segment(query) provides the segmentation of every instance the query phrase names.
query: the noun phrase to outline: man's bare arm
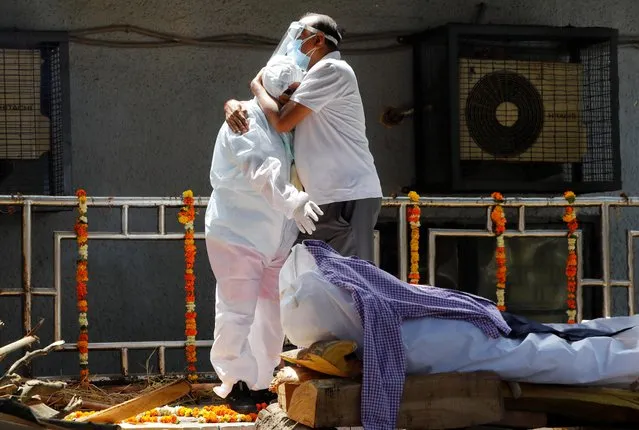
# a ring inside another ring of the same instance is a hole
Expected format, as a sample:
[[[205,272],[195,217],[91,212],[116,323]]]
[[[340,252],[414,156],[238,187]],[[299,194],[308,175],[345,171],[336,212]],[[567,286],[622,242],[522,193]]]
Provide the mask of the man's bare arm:
[[[251,89],[264,113],[272,127],[279,133],[288,132],[294,129],[296,125],[312,112],[310,109],[300,104],[288,101],[280,111],[278,103],[269,95],[263,86],[261,80],[261,71],[251,83]]]

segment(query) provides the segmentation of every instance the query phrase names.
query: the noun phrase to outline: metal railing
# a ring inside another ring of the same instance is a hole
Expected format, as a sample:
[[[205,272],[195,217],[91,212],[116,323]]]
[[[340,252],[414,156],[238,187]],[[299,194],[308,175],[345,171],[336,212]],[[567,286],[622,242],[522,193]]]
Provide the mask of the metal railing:
[[[26,196],[0,196],[0,206],[20,206],[22,215],[22,288],[0,289],[0,296],[22,296],[22,325],[25,333],[32,329],[32,303],[35,296],[52,297],[54,302],[54,340],[61,340],[61,293],[62,289],[61,258],[61,244],[63,240],[72,240],[76,237],[73,231],[53,231],[54,250],[53,267],[53,288],[32,288],[32,214],[35,207],[76,207],[77,203],[76,197]],[[627,230],[627,280],[611,279],[610,220],[610,210],[615,207],[639,207],[639,198],[622,199],[609,197],[577,198],[573,206],[598,208],[600,213],[602,279],[584,279],[582,263],[582,234],[578,231],[577,250],[578,254],[577,319],[583,319],[583,286],[600,287],[603,291],[602,313],[606,318],[612,315],[612,287],[625,287],[627,291],[629,314],[634,314],[634,238],[639,236],[639,230]],[[166,208],[181,208],[182,200],[176,197],[147,198],[143,197],[88,197],[87,203],[89,207],[119,208],[121,213],[120,232],[89,231],[89,240],[183,240],[183,232],[166,232]],[[428,246],[426,258],[428,263],[428,284],[435,285],[436,250],[435,243],[438,237],[493,237],[490,212],[494,202],[491,198],[453,197],[421,198],[419,205],[425,208],[484,208],[486,212],[486,229],[428,229]],[[530,208],[560,208],[566,205],[564,198],[508,198],[502,206],[516,208],[518,212],[517,228],[505,231],[505,237],[566,237],[566,230],[526,230],[526,210]],[[132,349],[158,349],[158,367],[160,376],[166,374],[165,349],[184,348],[184,341],[135,341],[129,342],[115,342],[89,343],[89,350],[120,350],[122,376],[129,376],[128,352]],[[396,208],[398,243],[398,278],[407,281],[409,261],[407,206],[412,204],[407,198],[383,198],[383,207]],[[129,232],[129,208],[156,208],[158,217],[157,231],[152,232]],[[377,231],[375,237],[375,263],[379,266],[380,252],[380,237]],[[208,197],[195,197],[195,207],[207,207]],[[198,340],[196,347],[211,347],[212,340]],[[76,344],[70,343],[63,346],[64,350],[77,350]],[[195,234],[195,239],[204,239],[204,232]],[[428,211],[422,211],[422,218],[428,218]]]

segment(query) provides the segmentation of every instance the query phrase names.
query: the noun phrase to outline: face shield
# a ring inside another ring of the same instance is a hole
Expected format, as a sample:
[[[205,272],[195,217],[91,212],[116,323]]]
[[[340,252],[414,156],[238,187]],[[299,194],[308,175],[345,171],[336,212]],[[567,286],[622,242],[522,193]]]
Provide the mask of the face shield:
[[[287,56],[292,57],[301,68],[305,71],[307,70],[309,59],[307,55],[301,52],[301,46],[308,40],[320,32],[320,31],[310,26],[297,21],[291,23],[288,29],[285,33],[271,57],[272,58],[276,56]],[[322,32],[322,33],[326,39],[331,41],[337,46],[338,44],[337,40],[333,37]],[[302,35],[306,29],[307,34],[305,38],[302,38]]]

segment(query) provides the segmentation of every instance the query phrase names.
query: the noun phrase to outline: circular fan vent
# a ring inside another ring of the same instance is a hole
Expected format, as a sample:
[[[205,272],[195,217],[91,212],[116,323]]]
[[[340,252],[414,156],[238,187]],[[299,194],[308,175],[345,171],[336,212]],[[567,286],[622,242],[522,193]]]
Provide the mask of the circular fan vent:
[[[522,75],[507,71],[499,71],[483,76],[474,86],[467,97],[465,113],[467,125],[470,135],[481,149],[494,157],[507,158],[517,157],[526,151],[536,142],[543,127],[544,112],[542,99],[537,89]]]

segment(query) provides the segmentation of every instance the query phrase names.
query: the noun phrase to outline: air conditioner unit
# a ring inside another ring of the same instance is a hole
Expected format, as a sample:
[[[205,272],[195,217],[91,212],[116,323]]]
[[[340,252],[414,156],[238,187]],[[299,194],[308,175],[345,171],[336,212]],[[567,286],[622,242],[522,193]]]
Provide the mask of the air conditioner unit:
[[[582,97],[583,65],[576,63],[468,59],[460,58],[459,63],[459,130],[460,160],[465,161],[485,160],[515,162],[581,163],[587,151],[587,134],[583,119]]]
[[[490,193],[496,190],[507,193],[563,193],[567,188],[579,194],[618,190],[622,189],[619,120],[618,31],[614,28],[593,28],[451,23],[408,36],[399,37],[399,42],[413,45],[413,74],[415,153],[415,178],[410,187],[421,193]]]

